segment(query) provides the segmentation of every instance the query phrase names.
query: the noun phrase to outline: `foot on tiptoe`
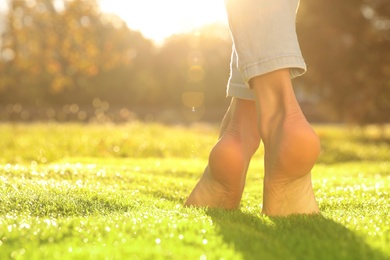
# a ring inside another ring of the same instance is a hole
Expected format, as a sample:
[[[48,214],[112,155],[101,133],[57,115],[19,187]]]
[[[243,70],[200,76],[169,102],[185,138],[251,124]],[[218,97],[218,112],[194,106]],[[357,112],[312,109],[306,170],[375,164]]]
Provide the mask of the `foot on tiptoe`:
[[[312,186],[311,177],[311,170],[315,163],[320,151],[320,143],[317,136],[300,111],[279,118],[273,130],[272,134],[268,134],[265,144],[265,171],[264,184],[263,213],[270,216],[284,216],[292,214],[314,214],[319,213],[319,209],[317,205]]]
[[[222,138],[211,151],[209,159],[209,163],[202,176],[190,195],[185,204],[185,206],[191,206],[228,209],[237,209],[239,206],[245,184],[246,171],[250,160],[245,160],[244,158],[239,140],[235,140],[231,138]]]

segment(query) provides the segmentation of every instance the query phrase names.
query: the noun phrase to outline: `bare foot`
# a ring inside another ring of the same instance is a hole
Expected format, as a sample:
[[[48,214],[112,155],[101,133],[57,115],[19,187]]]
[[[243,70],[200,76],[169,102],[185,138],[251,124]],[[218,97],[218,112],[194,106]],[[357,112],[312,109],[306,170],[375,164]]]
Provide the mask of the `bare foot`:
[[[245,179],[247,164],[242,157],[238,141],[221,139],[216,145],[210,153],[209,163],[203,175],[190,195],[185,205],[204,206],[214,208],[237,209],[239,206],[242,194],[245,184]]]
[[[209,163],[199,181],[187,200],[184,206],[193,206],[230,209],[238,209],[245,184],[246,175],[251,157],[256,151],[260,141],[256,125],[256,111],[254,101],[234,100],[222,125],[222,131],[220,139],[210,153],[209,159]]]
[[[319,212],[312,187],[310,172],[320,152],[320,146],[319,139],[310,126],[303,117],[295,116],[286,118],[277,132],[273,137],[274,141],[265,147],[265,171],[264,184],[263,213],[267,215],[272,215],[283,216],[293,214],[314,214]]]
[[[311,170],[315,163],[320,151],[320,143],[317,136],[304,116],[295,97],[290,80],[289,70],[281,70],[264,76],[253,79],[251,83],[256,93],[259,117],[259,129],[260,135],[264,143],[265,153],[265,171],[264,182],[263,213],[267,215],[276,216],[284,216],[292,214],[313,214],[319,212],[312,187],[311,178]]]

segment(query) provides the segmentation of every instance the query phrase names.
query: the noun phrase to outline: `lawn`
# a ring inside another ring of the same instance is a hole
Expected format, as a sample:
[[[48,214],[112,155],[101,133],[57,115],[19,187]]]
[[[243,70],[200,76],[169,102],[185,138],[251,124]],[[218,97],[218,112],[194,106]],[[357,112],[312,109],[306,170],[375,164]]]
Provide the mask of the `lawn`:
[[[282,218],[272,218],[261,215],[262,189],[262,148],[256,155],[249,171],[247,184],[240,210],[232,211],[186,208],[181,207],[206,165],[208,153],[218,136],[218,127],[213,125],[170,126],[136,123],[122,125],[66,124],[0,124],[0,259],[225,259],[390,259],[390,127],[381,130],[376,127],[369,127],[364,130],[339,126],[315,126],[322,141],[322,153],[313,171],[313,181],[322,216],[294,216]]]

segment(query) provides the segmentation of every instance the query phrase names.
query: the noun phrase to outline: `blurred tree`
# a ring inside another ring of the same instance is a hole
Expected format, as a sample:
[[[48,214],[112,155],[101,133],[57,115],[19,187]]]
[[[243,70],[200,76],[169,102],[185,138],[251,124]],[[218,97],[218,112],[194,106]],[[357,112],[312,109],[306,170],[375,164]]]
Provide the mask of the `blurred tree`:
[[[140,33],[129,30],[123,21],[113,16],[101,15],[96,0],[85,0],[63,1],[63,7],[55,9],[54,0],[44,0],[26,1],[10,0],[7,18],[7,28],[2,37],[1,56],[1,63],[0,100],[9,102],[36,103],[57,103],[76,102],[80,104],[88,102],[96,96],[101,96],[114,102],[127,96],[131,96],[129,84],[133,83],[138,85],[143,84],[142,80],[135,80],[130,76],[137,73],[132,71],[137,70],[143,71],[150,66],[153,48],[151,41],[144,39]],[[125,91],[125,95],[117,94]]]
[[[298,31],[301,42],[302,50],[309,68],[307,75],[299,79],[315,92],[320,95],[322,100],[330,106],[344,121],[361,124],[390,122],[390,5],[388,0],[366,0],[318,1],[302,1],[298,19]]]
[[[161,49],[160,49],[156,58],[156,74],[161,82],[162,89],[168,94],[165,100],[167,103],[177,105],[195,106],[206,105],[209,107],[223,107],[228,100],[226,98],[226,86],[229,74],[229,69],[231,46],[230,35],[225,25],[213,24],[199,29],[187,34],[176,35],[169,38]],[[203,101],[195,101],[202,96]],[[183,94],[187,93],[186,97],[183,101]],[[192,92],[193,98],[190,97]]]

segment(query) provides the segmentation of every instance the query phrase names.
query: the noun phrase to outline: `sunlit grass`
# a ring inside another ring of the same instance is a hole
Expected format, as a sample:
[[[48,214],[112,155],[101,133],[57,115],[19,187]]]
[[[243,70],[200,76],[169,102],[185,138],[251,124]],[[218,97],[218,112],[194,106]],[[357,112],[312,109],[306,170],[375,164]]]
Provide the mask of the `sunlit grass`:
[[[179,126],[173,127],[167,127],[156,124],[145,125],[138,123],[117,126],[111,125],[54,124],[27,125],[23,124],[10,124],[0,125],[0,147],[5,147],[0,162],[5,163],[29,163],[34,161],[38,163],[47,163],[66,158],[79,157],[118,158],[154,158],[159,157],[163,158],[174,157],[184,158],[201,157],[207,157],[208,152],[217,135],[217,128],[205,125],[198,127],[191,131],[187,131],[184,127]]]
[[[0,259],[238,259],[390,259],[390,225],[389,207],[390,199],[390,163],[389,159],[390,134],[387,128],[383,134],[372,130],[354,131],[341,127],[316,127],[322,140],[323,152],[313,171],[314,187],[323,217],[310,217],[296,216],[285,218],[270,218],[260,215],[262,198],[262,149],[258,152],[251,166],[240,211],[227,212],[222,210],[190,209],[181,206],[199,177],[207,161],[208,153],[218,136],[217,126],[199,125],[191,127],[135,123],[124,125],[53,124],[0,124],[0,147],[2,151],[0,162]]]

